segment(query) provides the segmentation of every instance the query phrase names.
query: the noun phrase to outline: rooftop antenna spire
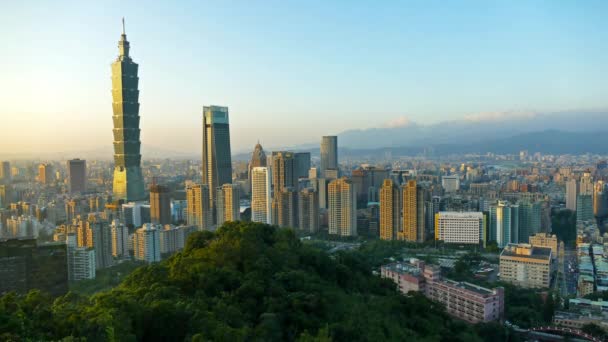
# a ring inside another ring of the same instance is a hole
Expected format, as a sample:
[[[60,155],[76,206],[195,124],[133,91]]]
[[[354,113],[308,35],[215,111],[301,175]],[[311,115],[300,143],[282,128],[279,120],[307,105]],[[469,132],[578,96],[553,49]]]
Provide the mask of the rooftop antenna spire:
[[[125,31],[125,20],[123,16],[122,19],[122,23],[123,33],[121,34],[125,35],[126,34]]]

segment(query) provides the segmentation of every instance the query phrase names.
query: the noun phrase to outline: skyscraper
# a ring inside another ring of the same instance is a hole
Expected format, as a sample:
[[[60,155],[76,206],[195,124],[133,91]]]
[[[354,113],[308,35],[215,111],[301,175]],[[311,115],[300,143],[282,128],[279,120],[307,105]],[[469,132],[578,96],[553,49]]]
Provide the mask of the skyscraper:
[[[402,203],[402,223],[401,230],[398,234],[398,239],[414,242],[419,241],[418,232],[418,228],[417,193],[417,185],[415,180],[410,180],[402,188],[401,205]]]
[[[197,226],[199,230],[208,230],[213,226],[212,219],[211,208],[209,202],[209,189],[208,185],[196,184],[188,186],[186,190],[187,212],[187,224],[190,225]]]
[[[260,143],[258,142],[255,147],[250,161],[248,167],[248,179],[251,188],[252,185],[252,170],[256,167],[267,167],[267,157]]]
[[[86,188],[86,161],[79,159],[75,159],[67,161],[67,166],[69,185],[69,189],[70,193],[81,193],[85,192]]]
[[[608,213],[608,197],[606,193],[606,187],[604,182],[600,180],[596,182],[594,186],[593,207],[593,212],[596,217],[605,217]]]
[[[330,182],[328,187],[329,199],[329,207],[328,211],[329,221],[329,234],[345,236],[357,236],[356,199],[356,191],[354,185],[351,181],[344,177]]]
[[[319,229],[319,200],[318,193],[312,188],[305,188],[298,193],[298,219],[299,221],[298,228],[303,231],[311,233],[316,233]]]
[[[122,258],[129,258],[128,241],[128,228],[117,219],[116,219],[111,222],[112,255],[113,257]]]
[[[129,54],[130,46],[124,31],[124,19],[123,21],[123,32],[118,44],[119,54],[116,60],[112,65],[112,79],[114,154],[114,163],[113,194],[114,200],[135,201],[144,199],[144,185],[141,167],[139,116],[138,64],[134,63]]]
[[[400,202],[401,198],[399,188],[391,179],[385,179],[379,191],[380,202],[380,213],[379,222],[380,238],[384,240],[391,240],[396,239],[400,226],[400,215],[401,211]]]
[[[224,223],[230,221],[238,221],[240,218],[240,207],[239,203],[240,199],[240,193],[238,185],[234,184],[223,184],[222,186],[217,188],[217,225],[220,226]]]
[[[150,188],[150,210],[151,222],[155,224],[161,224],[163,225],[171,223],[171,204],[170,193],[169,189],[165,186],[159,185],[152,185]]]
[[[295,179],[297,180],[301,178],[307,178],[311,165],[311,156],[310,152],[294,152],[295,163],[294,167],[295,171]]]
[[[280,192],[275,192],[273,211],[276,212],[274,223],[281,227],[286,227],[295,228],[298,224],[298,217],[297,219],[298,209],[297,203],[298,193],[294,187],[289,186],[281,188]]]
[[[232,183],[232,169],[230,139],[228,107],[206,106],[203,109],[203,127],[202,178],[202,184],[207,185],[209,189],[211,212],[212,210],[213,223],[218,222],[218,215],[216,211],[216,190],[223,185]]]
[[[519,206],[510,204],[505,201],[499,201],[498,204],[491,206],[489,215],[490,227],[490,235],[489,240],[497,242],[498,247],[502,248],[511,243],[516,243],[519,239]]]
[[[271,181],[270,168],[266,167],[253,167],[250,172],[251,176],[252,191],[251,196],[251,220],[254,222],[258,222],[272,224],[272,214],[271,207],[272,203],[271,190]]]
[[[572,178],[566,182],[566,208],[573,211],[576,211],[576,200],[579,193],[580,187],[579,189],[579,184],[576,179]]]
[[[272,157],[272,164],[273,191],[275,195],[279,195],[284,187],[295,187],[297,184],[295,165],[295,157],[293,152],[281,151],[273,152]]]
[[[150,263],[161,261],[160,240],[160,234],[161,226],[148,223],[145,223],[141,229],[136,230],[133,243],[135,259],[144,261]]]
[[[321,164],[321,169],[320,171],[322,176],[325,177],[325,171],[329,169],[338,170],[338,161],[337,136],[323,136],[322,138],[320,150]]]
[[[39,165],[38,172],[38,181],[43,184],[47,185],[53,182],[54,177],[52,165],[46,163],[42,163]]]
[[[524,201],[520,201],[519,204],[519,226],[518,241],[516,242],[523,243],[527,243],[530,236],[541,232],[542,206],[542,202]]]

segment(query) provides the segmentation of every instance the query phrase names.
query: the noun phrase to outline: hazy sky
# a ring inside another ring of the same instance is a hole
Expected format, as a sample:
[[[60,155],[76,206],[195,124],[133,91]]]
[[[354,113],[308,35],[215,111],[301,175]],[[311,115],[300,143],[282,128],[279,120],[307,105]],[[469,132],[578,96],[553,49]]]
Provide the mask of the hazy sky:
[[[142,143],[169,150],[200,150],[202,106],[212,104],[229,106],[233,150],[252,149],[258,138],[266,147],[319,141],[321,135],[335,134],[347,129],[398,125],[413,121],[426,124],[488,112],[517,111],[545,111],[608,107],[608,1],[250,1],[2,1],[0,5],[0,151],[78,150],[110,148],[112,140],[110,63],[116,58],[122,16],[126,17],[126,29],[133,59],[139,63]]]

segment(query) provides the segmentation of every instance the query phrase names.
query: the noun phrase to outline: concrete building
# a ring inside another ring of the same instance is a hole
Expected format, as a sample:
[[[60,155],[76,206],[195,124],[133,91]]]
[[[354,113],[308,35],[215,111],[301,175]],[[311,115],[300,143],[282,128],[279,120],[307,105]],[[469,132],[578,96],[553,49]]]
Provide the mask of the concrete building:
[[[254,222],[259,222],[269,224],[273,224],[272,219],[272,212],[271,173],[270,167],[253,167],[251,170],[251,183],[252,187],[251,194],[251,220]]]
[[[275,192],[272,211],[274,216],[273,222],[280,227],[295,228],[299,225],[298,212],[298,192],[295,187],[287,186],[289,187],[284,187],[277,193]]]
[[[330,169],[333,170],[338,170],[338,147],[337,136],[323,136],[321,141],[320,152],[320,172],[323,177],[327,178],[326,171]]]
[[[425,200],[428,194],[425,189],[417,185],[416,180],[409,180],[406,185],[402,186],[401,193],[402,218],[401,231],[397,232],[397,239],[415,242],[425,242],[427,235],[427,231],[425,225],[426,220],[425,215],[425,210],[424,206]]]
[[[42,184],[46,185],[50,185],[55,179],[53,168],[51,164],[45,163],[41,163],[38,168],[38,181]]]
[[[511,204],[505,201],[500,201],[495,205],[491,205],[489,215],[489,240],[497,242],[498,247],[503,247],[510,243],[517,243],[519,240],[519,206]]]
[[[357,236],[356,195],[356,191],[352,182],[345,177],[333,181],[328,185],[329,201],[328,219],[329,223],[329,234],[345,236]]]
[[[170,193],[169,189],[165,186],[155,184],[150,187],[150,211],[151,223],[164,225],[165,224],[171,224],[171,202]]]
[[[160,248],[161,254],[171,254],[176,252],[182,250],[185,246],[188,236],[192,233],[198,229],[194,226],[181,226],[165,225],[164,227],[156,226],[159,231],[159,238]]]
[[[431,266],[426,266],[423,262],[413,258],[408,262],[385,265],[381,267],[381,277],[393,280],[397,285],[400,292],[406,294],[411,291],[418,291],[431,300],[440,303],[446,308],[446,312],[452,316],[473,323],[496,321],[503,318],[504,310],[504,289],[501,287],[490,289],[465,282],[457,282],[447,279],[442,279],[439,269]]]
[[[551,248],[545,247],[535,247],[529,244],[508,244],[503,250],[500,256],[500,280],[514,284],[526,288],[549,288],[555,267],[552,257],[552,252]]]
[[[298,194],[298,214],[297,216],[299,221],[298,228],[303,231],[310,233],[315,233],[319,231],[319,198],[318,193],[312,188],[304,188]]]
[[[87,247],[95,249],[95,255],[96,269],[100,269],[109,267],[113,265],[112,252],[112,237],[111,230],[106,221],[98,220],[91,218],[84,222],[85,230],[80,229],[78,232],[79,247]],[[80,227],[84,226],[81,222]]]
[[[190,225],[197,226],[199,230],[208,230],[212,228],[213,224],[213,219],[211,209],[208,184],[196,184],[188,186],[186,190],[187,212],[187,224]]]
[[[84,193],[86,190],[86,161],[79,159],[73,159],[67,161],[68,180],[68,184],[69,192],[73,194],[78,193]]]
[[[579,184],[576,179],[572,178],[566,182],[566,208],[573,211],[576,211],[576,203],[577,197],[579,194]]]
[[[460,188],[460,179],[458,175],[445,175],[447,176],[442,176],[442,186],[445,192],[449,193],[452,192],[457,192]]]
[[[435,215],[435,239],[443,241],[447,243],[464,244],[472,244],[479,245],[483,238],[483,230],[485,226],[485,221],[483,213],[479,212],[440,212]]]
[[[248,165],[248,178],[250,186],[252,188],[253,181],[252,176],[253,178],[253,169],[257,167],[267,167],[267,157],[259,141],[254,148],[251,159]]]
[[[548,233],[537,233],[530,236],[529,239],[529,244],[535,247],[546,247],[551,248],[552,255],[554,259],[558,257],[559,253],[559,242],[557,236],[554,234],[552,235]]]
[[[117,219],[114,219],[111,224],[111,234],[112,256],[116,258],[130,258],[128,246],[129,237],[128,228]]]
[[[595,183],[594,187],[593,204],[593,212],[596,217],[604,217],[608,215],[608,195],[606,192],[606,187],[603,181],[600,180]]]
[[[0,164],[0,183],[6,184],[10,183],[12,177],[11,176],[11,169],[10,162],[8,161],[1,161]]]
[[[537,201],[518,201],[519,212],[518,217],[519,221],[518,228],[517,241],[513,242],[524,243],[528,243],[529,237],[534,234],[541,232],[542,210],[542,203]]]
[[[297,180],[303,178],[308,178],[308,173],[311,167],[311,152],[295,152],[294,155],[295,162],[294,169],[295,179]]]
[[[218,227],[229,221],[236,221],[240,220],[240,193],[238,185],[234,184],[225,184],[217,188],[217,225]]]
[[[216,196],[219,192],[216,190],[224,185],[232,183],[232,167],[230,137],[228,108],[217,106],[207,106],[203,108],[203,143],[202,166],[202,184],[207,185],[209,189],[210,207],[213,219],[211,223],[220,225],[218,217]]]
[[[392,179],[385,179],[379,193],[380,206],[379,221],[379,229],[380,239],[387,240],[393,240],[397,238],[397,234],[401,229],[401,194],[398,186]]]
[[[95,279],[96,275],[95,249],[88,247],[77,247],[77,236],[73,233],[68,233],[66,236],[67,251],[68,257],[68,275],[69,281],[77,281],[85,279]]]
[[[580,223],[595,220],[593,209],[593,196],[590,194],[582,194],[582,193],[577,196],[576,203],[576,215],[577,223]]]
[[[145,223],[143,227],[137,230],[134,235],[133,244],[135,259],[151,263],[161,261],[160,232],[162,227],[148,223]]]

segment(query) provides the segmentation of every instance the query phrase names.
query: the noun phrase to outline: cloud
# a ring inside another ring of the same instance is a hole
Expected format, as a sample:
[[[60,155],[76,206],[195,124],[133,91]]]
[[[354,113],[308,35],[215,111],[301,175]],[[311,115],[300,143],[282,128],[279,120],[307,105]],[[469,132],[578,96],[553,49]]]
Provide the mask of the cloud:
[[[496,112],[486,112],[474,114],[466,115],[464,117],[464,121],[475,122],[500,121],[508,119],[521,119],[532,118],[536,117],[539,113],[532,111],[500,111]]]
[[[405,116],[401,116],[391,120],[386,123],[385,127],[390,128],[397,128],[410,126],[414,124],[410,119]]]

